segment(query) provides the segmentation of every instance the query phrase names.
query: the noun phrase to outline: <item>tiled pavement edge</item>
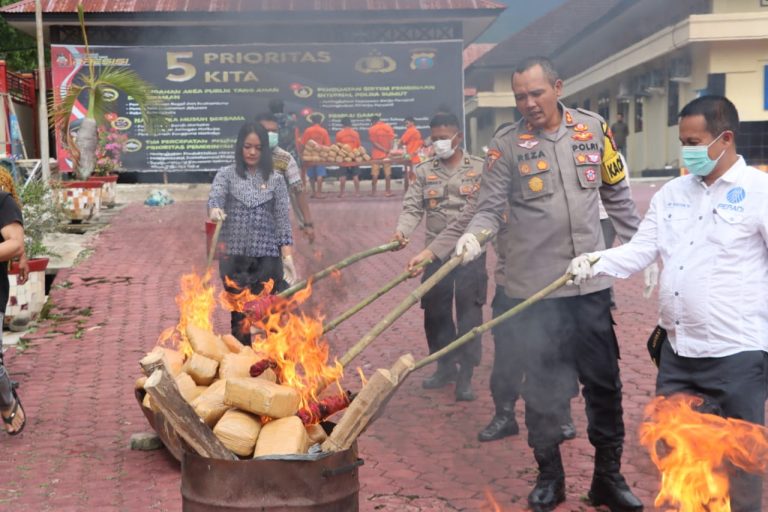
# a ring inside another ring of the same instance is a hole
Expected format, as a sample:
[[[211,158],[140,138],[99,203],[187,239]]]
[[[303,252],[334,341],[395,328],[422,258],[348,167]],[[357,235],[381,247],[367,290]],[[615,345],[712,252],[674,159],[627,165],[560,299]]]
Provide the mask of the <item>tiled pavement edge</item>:
[[[181,510],[179,465],[164,451],[138,452],[128,450],[129,435],[149,428],[133,396],[133,382],[139,374],[137,360],[153,346],[161,329],[174,325],[179,316],[174,300],[181,275],[205,265],[204,202],[192,201],[154,209],[136,203],[126,207],[94,242],[94,254],[80,265],[59,273],[51,296],[58,319],[48,320],[29,339],[29,349],[22,353],[10,350],[7,358],[13,377],[23,382],[20,392],[30,419],[26,431],[19,437],[0,436],[0,510],[105,511]],[[482,445],[474,438],[490,417],[492,406],[487,388],[493,351],[489,336],[485,338],[483,362],[475,377],[476,402],[456,404],[449,389],[428,392],[421,389],[420,381],[429,369],[411,376],[388,406],[386,414],[361,438],[360,451],[365,463],[361,471],[361,510],[413,511],[487,510],[484,489],[489,489],[506,511],[522,510],[535,475],[535,465],[524,435]],[[655,371],[645,351],[645,340],[655,317],[655,302],[641,298],[641,277],[617,284],[617,328],[621,347],[627,444],[624,460],[624,474],[650,510],[659,477],[637,442],[637,428],[654,386]],[[389,239],[399,207],[398,199],[328,199],[311,203],[320,234],[314,248],[300,240],[298,260],[303,273]],[[405,262],[424,241],[420,235],[413,240],[413,249],[373,257],[345,271],[339,283],[328,280],[317,285],[314,304],[331,318],[402,270]],[[389,367],[398,356],[411,350],[417,358],[426,354],[420,309],[414,307],[374,343],[358,362],[368,374],[377,367]],[[572,402],[579,437],[563,447],[569,500],[557,510],[589,510],[584,501],[592,471],[592,449],[586,439],[582,398]],[[334,331],[330,340],[338,355],[401,299],[414,282],[406,283]],[[215,321],[220,332],[228,325],[226,315],[219,311]],[[646,203],[651,190],[642,184],[636,193]],[[357,377],[350,375],[347,386],[358,388]],[[520,404],[517,418],[523,420]]]

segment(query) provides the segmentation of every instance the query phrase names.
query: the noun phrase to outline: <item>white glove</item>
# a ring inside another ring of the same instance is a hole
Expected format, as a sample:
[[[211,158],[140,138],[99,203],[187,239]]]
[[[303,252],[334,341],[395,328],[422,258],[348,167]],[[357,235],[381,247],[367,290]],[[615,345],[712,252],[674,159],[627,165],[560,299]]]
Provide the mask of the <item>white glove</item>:
[[[462,264],[466,264],[478,258],[482,252],[482,248],[476,236],[470,233],[466,233],[460,237],[456,245],[455,251],[456,255],[463,255]]]
[[[592,266],[590,262],[596,258],[587,253],[578,256],[572,259],[566,271],[573,277],[567,281],[567,285],[573,285],[577,286],[581,284],[581,282],[585,281],[593,277],[593,273]]]
[[[227,216],[223,209],[219,208],[211,208],[209,212],[209,217],[211,221],[218,222],[223,222]]]
[[[655,287],[657,286],[659,278],[659,265],[655,262],[650,265],[644,269],[644,288],[643,295],[645,299],[649,299],[651,296]]]
[[[282,261],[284,269],[284,280],[291,286],[298,282],[298,274],[295,267],[293,260],[292,255],[287,255],[282,258]]]

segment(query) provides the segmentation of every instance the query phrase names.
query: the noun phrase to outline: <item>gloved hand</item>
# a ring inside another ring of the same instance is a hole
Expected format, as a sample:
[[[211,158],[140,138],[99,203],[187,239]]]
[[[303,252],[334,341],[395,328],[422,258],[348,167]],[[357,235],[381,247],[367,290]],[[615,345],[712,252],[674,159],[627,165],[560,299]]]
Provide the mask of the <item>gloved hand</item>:
[[[284,280],[291,286],[298,282],[298,274],[295,267],[293,260],[292,255],[285,255],[282,259],[284,270]]]
[[[478,258],[482,253],[482,247],[474,234],[466,233],[461,236],[457,242],[455,252],[456,255],[463,255],[462,264],[466,264]]]
[[[582,282],[587,280],[594,276],[593,275],[592,266],[590,262],[595,259],[592,255],[585,253],[572,259],[566,271],[573,277],[567,281],[567,285],[573,285],[578,286]]]
[[[650,265],[644,269],[644,286],[643,296],[645,299],[649,299],[658,283],[659,277],[659,265],[655,262]]]
[[[209,217],[211,221],[218,222],[223,222],[227,216],[223,209],[219,208],[211,208],[209,212]]]

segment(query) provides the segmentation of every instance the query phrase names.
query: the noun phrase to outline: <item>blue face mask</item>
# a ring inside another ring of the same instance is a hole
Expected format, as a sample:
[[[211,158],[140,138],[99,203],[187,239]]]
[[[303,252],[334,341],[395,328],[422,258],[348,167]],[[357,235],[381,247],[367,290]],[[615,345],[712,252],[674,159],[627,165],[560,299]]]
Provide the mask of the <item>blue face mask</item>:
[[[276,132],[268,132],[268,140],[270,149],[274,149],[278,145],[279,139],[279,134]]]
[[[681,150],[681,156],[683,164],[691,174],[698,176],[704,177],[710,174],[716,166],[718,162],[723,155],[725,150],[713,161],[708,154],[709,147],[723,135],[724,131],[710,143],[706,146],[683,146]]]

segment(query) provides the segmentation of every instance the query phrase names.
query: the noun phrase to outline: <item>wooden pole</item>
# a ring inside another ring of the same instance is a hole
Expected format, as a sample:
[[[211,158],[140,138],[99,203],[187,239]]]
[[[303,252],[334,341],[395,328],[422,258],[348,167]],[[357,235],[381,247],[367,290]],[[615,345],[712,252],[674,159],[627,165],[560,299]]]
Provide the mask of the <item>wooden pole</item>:
[[[417,370],[435,361],[456,349],[473,340],[476,336],[480,335],[529,307],[565,285],[572,277],[568,272],[556,280],[524,301],[488,322],[474,328],[445,347],[416,363],[415,368]]]
[[[400,243],[395,241],[389,243],[371,248],[352,255],[318,272],[278,294],[277,295],[281,297],[287,297],[306,287],[309,281],[315,282],[324,278],[336,271],[346,267],[356,262],[371,256],[385,252],[391,251],[399,247]]]
[[[49,133],[47,102],[47,92],[45,62],[43,27],[41,0],[35,0],[35,18],[38,64],[38,120],[39,142],[41,154],[42,176],[43,182],[47,184],[50,180],[51,176],[50,169]]]
[[[431,289],[444,278],[453,270],[461,264],[464,255],[455,255],[439,268],[436,272],[415,289],[393,310],[388,314],[379,322],[354,345],[345,353],[339,361],[345,367],[354,359],[397,319],[416,303]],[[490,239],[491,235],[490,231],[485,231],[477,237],[482,246],[485,242]]]
[[[412,277],[412,270],[408,270],[395,277],[381,288],[334,319],[326,324],[323,331],[324,334],[333,330],[340,324],[397,286],[404,281]],[[432,262],[432,260],[426,260],[415,266],[413,270],[415,270],[426,266]]]
[[[147,380],[144,387],[166,420],[194,451],[204,457],[226,460],[237,460],[237,457],[222,444],[212,431],[195,412],[191,405],[182,397],[173,378],[164,370],[156,370]]]
[[[211,246],[209,250],[206,269],[210,269],[216,252],[219,238],[221,230],[223,223],[221,220],[217,220],[214,232],[212,238]]]

